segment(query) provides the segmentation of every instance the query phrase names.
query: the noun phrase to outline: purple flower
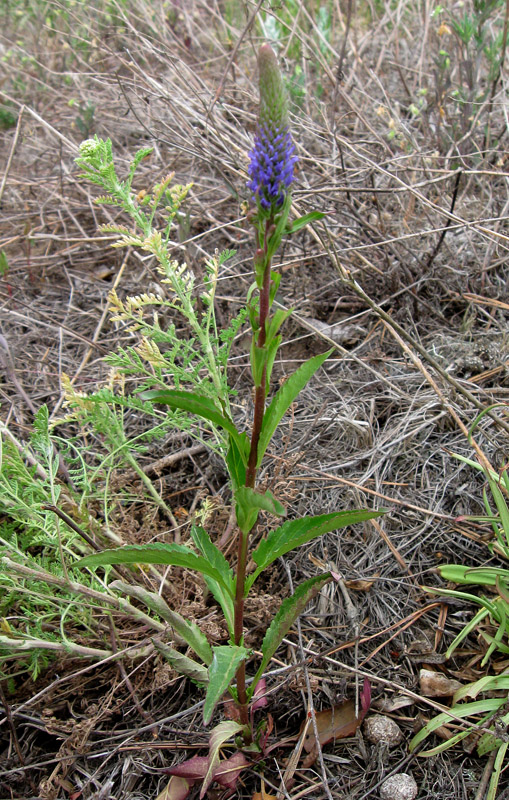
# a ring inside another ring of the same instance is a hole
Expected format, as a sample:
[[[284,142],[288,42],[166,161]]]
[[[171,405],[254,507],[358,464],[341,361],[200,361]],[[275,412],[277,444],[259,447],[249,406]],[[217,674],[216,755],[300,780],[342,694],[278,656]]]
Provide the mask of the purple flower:
[[[298,159],[294,154],[294,147],[288,123],[287,97],[275,54],[269,45],[264,45],[260,48],[258,57],[260,90],[260,105],[258,125],[254,147],[250,154],[250,164],[248,170],[250,181],[246,184],[253,194],[253,200],[264,210],[277,209],[282,206],[293,179],[294,165]]]

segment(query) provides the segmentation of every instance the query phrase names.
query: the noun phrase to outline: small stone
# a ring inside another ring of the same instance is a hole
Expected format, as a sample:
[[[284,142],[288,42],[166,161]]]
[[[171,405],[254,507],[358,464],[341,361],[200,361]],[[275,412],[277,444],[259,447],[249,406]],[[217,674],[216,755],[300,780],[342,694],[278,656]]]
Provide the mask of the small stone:
[[[381,800],[414,800],[417,794],[418,790],[417,784],[411,775],[406,773],[399,773],[388,778],[382,785],[380,791],[380,796]]]
[[[394,746],[400,743],[403,738],[403,734],[396,722],[390,718],[380,715],[376,715],[368,717],[364,724],[364,731],[368,740],[374,744],[383,743],[389,746]]]

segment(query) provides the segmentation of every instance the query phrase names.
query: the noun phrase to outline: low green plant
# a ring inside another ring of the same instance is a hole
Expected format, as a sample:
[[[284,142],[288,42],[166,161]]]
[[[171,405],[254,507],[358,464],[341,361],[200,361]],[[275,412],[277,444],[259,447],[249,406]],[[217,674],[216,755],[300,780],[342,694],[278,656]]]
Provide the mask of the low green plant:
[[[328,532],[381,515],[384,510],[341,511],[286,521],[271,530],[252,550],[249,543],[261,512],[285,518],[287,511],[278,498],[257,484],[257,475],[277,427],[297,396],[324,362],[331,351],[312,357],[289,376],[267,403],[273,368],[281,340],[280,328],[291,312],[272,309],[282,276],[271,265],[284,236],[290,236],[324,215],[315,211],[290,222],[291,188],[296,157],[288,124],[286,95],[275,55],[267,44],[259,52],[260,86],[259,124],[250,161],[248,186],[255,205],[247,215],[255,231],[254,280],[248,292],[246,306],[224,331],[217,326],[215,296],[220,269],[233,252],[217,253],[207,264],[203,285],[198,289],[192,271],[172,258],[170,231],[179,207],[191,187],[171,186],[171,176],[165,177],[147,194],[136,192],[132,186],[137,166],[151,153],[148,147],[137,152],[125,181],[118,179],[110,142],[95,137],[82,143],[78,160],[84,176],[106,191],[96,202],[119,207],[131,217],[134,228],[110,224],[103,229],[118,233],[117,247],[135,246],[154,257],[170,298],[148,293],[122,301],[114,292],[110,300],[115,316],[140,336],[140,343],[108,358],[118,374],[143,376],[140,394],[119,402],[156,415],[162,404],[172,424],[211,444],[224,460],[231,487],[237,525],[237,562],[232,566],[202,526],[192,525],[190,544],[164,543],[124,547],[92,554],[72,565],[81,569],[109,565],[153,564],[182,567],[201,575],[223,613],[229,635],[228,645],[211,646],[197,624],[170,611],[159,598],[141,588],[116,581],[113,585],[140,600],[170,623],[192,652],[192,658],[166,645],[159,648],[176,669],[204,686],[203,720],[207,725],[226,692],[233,702],[234,718],[219,723],[211,732],[209,756],[188,761],[173,777],[180,784],[168,789],[168,797],[184,797],[198,778],[203,780],[202,796],[214,778],[219,781],[226,764],[233,787],[240,771],[246,766],[246,747],[253,755],[262,752],[267,735],[266,722],[254,725],[254,711],[263,705],[264,672],[285,635],[314,595],[337,576],[329,572],[307,579],[282,604],[267,629],[261,645],[262,659],[248,680],[245,667],[251,655],[244,641],[244,601],[262,572],[287,552]],[[254,388],[254,406],[250,431],[241,430],[235,422],[234,393],[228,382],[228,357],[233,338],[246,319],[251,327],[250,367]],[[184,318],[188,336],[180,337],[174,324],[163,328],[157,311],[167,306]],[[220,765],[219,754],[223,744],[234,736],[241,749]],[[116,405],[120,400],[111,392],[100,400]],[[146,309],[155,308],[151,322],[147,320]],[[249,559],[256,567],[247,573]]]
[[[414,749],[439,727],[459,718],[463,719],[476,718],[476,722],[435,747],[419,752],[420,756],[432,756],[449,748],[474,732],[479,724],[484,729],[476,747],[479,756],[497,750],[486,800],[495,800],[509,742],[506,733],[509,722],[509,709],[508,704],[509,676],[506,671],[500,675],[489,675],[462,687],[454,694],[451,708],[452,716],[445,711],[429,722],[410,742],[410,751]],[[445,580],[455,584],[491,588],[491,596],[446,588],[424,587],[427,592],[459,599],[466,603],[478,605],[480,609],[455,638],[444,655],[448,660],[468,635],[477,630],[487,646],[480,666],[485,666],[496,652],[509,656],[509,569],[490,565],[472,568],[457,563],[438,566],[439,575]],[[492,553],[509,560],[509,476],[506,464],[498,474],[479,462],[454,453],[455,458],[484,474],[486,485],[483,490],[483,501],[486,515],[464,516],[458,519],[490,524],[494,536],[488,546]],[[481,420],[495,405],[480,413],[472,425],[470,437]],[[478,700],[478,695],[490,695]],[[486,622],[491,630],[486,630]],[[461,702],[468,699],[474,702]]]
[[[502,0],[474,0],[450,9],[438,4],[431,15],[440,22],[438,33],[443,43],[435,59],[436,100],[437,110],[435,121],[438,133],[441,129],[447,147],[467,136],[475,136],[478,112],[485,102],[493,99],[504,61],[507,43],[507,4]],[[489,131],[484,130],[484,147]],[[499,12],[505,7],[505,15]]]

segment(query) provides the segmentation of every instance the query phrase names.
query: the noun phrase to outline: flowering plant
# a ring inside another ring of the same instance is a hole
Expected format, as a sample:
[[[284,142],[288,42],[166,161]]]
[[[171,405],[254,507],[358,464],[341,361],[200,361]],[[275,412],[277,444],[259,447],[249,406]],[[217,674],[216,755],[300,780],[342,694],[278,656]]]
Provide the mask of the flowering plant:
[[[223,612],[230,638],[225,646],[211,646],[197,624],[170,610],[159,597],[138,589],[136,596],[160,614],[192,651],[192,658],[163,643],[158,647],[176,669],[206,687],[202,718],[207,725],[226,692],[234,704],[233,718],[219,723],[210,734],[210,756],[194,758],[172,771],[176,782],[168,798],[185,797],[194,781],[203,780],[202,796],[213,779],[231,789],[247,762],[245,752],[263,752],[267,736],[267,723],[254,726],[254,711],[264,705],[264,673],[283,638],[314,595],[336,577],[328,571],[306,580],[284,601],[266,631],[261,645],[262,659],[249,681],[245,669],[251,655],[244,642],[244,600],[262,571],[287,552],[326,533],[378,516],[384,511],[352,510],[288,520],[271,530],[250,553],[250,537],[262,510],[278,517],[286,517],[286,509],[270,491],[257,488],[257,474],[275,430],[296,397],[328,357],[330,351],[309,359],[287,378],[267,404],[273,367],[281,340],[280,329],[291,311],[272,310],[281,277],[271,265],[283,237],[324,216],[314,211],[288,224],[296,158],[289,125],[286,92],[275,54],[268,44],[259,50],[260,105],[258,125],[251,155],[247,183],[254,205],[248,217],[255,227],[254,282],[248,293],[245,312],[239,319],[249,318],[252,333],[250,359],[255,399],[250,432],[238,430],[231,413],[224,346],[215,322],[214,297],[218,271],[231,252],[217,256],[207,265],[206,291],[201,296],[204,312],[197,312],[193,275],[170,257],[168,230],[188,187],[171,187],[169,177],[154,188],[154,192],[139,201],[130,187],[135,168],[148,151],[138,152],[126,183],[117,180],[110,143],[96,138],[83,142],[78,161],[87,177],[105,188],[108,194],[98,200],[120,206],[132,216],[138,230],[114,227],[122,235],[116,246],[135,245],[155,256],[165,280],[175,294],[172,306],[186,317],[193,331],[193,356],[202,370],[191,392],[181,387],[190,376],[174,373],[172,389],[164,385],[172,376],[154,371],[151,387],[140,394],[145,403],[166,405],[175,416],[175,425],[196,417],[211,430],[229,472],[237,526],[237,555],[235,571],[202,526],[192,525],[192,544],[162,543],[140,546],[128,546],[91,555],[77,562],[81,568],[110,564],[146,563],[179,566],[200,573]],[[151,330],[137,315],[145,305],[159,303],[158,297],[145,295],[122,302],[116,295],[111,299],[118,319],[124,319],[150,339]],[[167,203],[168,224],[163,234],[152,227],[156,206],[162,201]],[[236,736],[241,750],[222,762],[219,755],[223,743]],[[140,351],[154,362],[161,363],[156,337]],[[247,575],[248,555],[256,567]],[[118,588],[129,592],[129,587],[117,581]]]

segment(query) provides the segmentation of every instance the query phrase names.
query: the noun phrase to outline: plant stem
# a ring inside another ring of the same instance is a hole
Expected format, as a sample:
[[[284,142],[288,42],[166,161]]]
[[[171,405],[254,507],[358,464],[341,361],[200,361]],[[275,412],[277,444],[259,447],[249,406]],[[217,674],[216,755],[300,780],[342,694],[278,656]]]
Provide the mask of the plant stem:
[[[254,410],[250,449],[246,474],[246,487],[255,489],[258,455],[258,445],[262,427],[267,391],[266,366],[264,366],[260,382],[255,388]],[[235,605],[234,626],[234,640],[236,645],[241,645],[243,634],[244,598],[249,533],[239,530]],[[267,326],[270,310],[270,296],[271,260],[268,256],[268,250],[269,232],[273,225],[273,218],[266,219],[264,238],[264,269],[262,285],[260,292],[257,347],[261,348],[265,347]],[[241,663],[236,675],[237,693],[241,724],[248,725],[249,721],[245,674],[245,662]]]

